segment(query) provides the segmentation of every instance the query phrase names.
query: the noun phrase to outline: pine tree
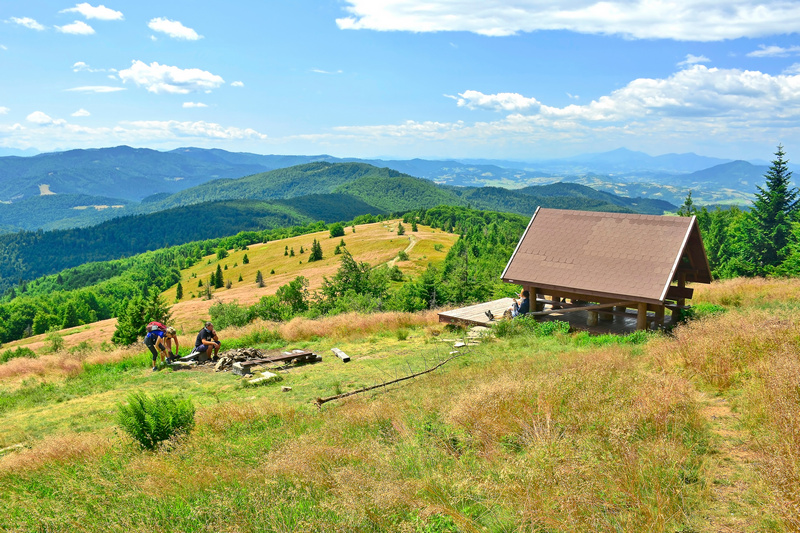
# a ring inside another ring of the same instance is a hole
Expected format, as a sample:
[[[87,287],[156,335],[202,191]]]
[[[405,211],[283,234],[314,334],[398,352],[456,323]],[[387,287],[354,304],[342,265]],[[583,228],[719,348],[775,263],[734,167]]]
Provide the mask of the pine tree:
[[[294,257],[295,255],[293,247],[292,247],[289,254],[290,257]]]
[[[413,217],[411,221],[411,231],[413,232],[417,232],[418,230],[416,219],[416,217]]]
[[[218,265],[216,271],[215,282],[214,287],[217,288],[222,288],[224,285],[224,280],[222,270],[219,264]]]
[[[247,254],[244,254],[242,261],[243,264],[249,264],[249,259]]]
[[[244,281],[243,280],[243,278],[241,274],[240,273],[238,280],[240,282]]]
[[[783,145],[778,145],[775,157],[765,175],[766,180],[765,187],[759,186],[750,214],[756,230],[750,244],[761,274],[765,274],[782,262],[788,252],[787,246],[790,242],[791,234],[791,224],[795,220],[798,207],[798,189],[791,187],[792,172],[788,170],[788,160],[784,159]]]
[[[288,256],[289,255],[288,248],[288,244],[286,247],[285,245],[284,256]]]
[[[203,286],[203,282],[201,278],[198,282],[198,288],[202,288]]]
[[[177,298],[179,300],[183,298],[183,289],[182,285],[179,281],[176,287],[176,300]]]
[[[264,286],[262,274],[260,270],[258,270],[256,276],[255,281],[258,287],[260,288]]]
[[[405,229],[402,223],[398,223],[397,231],[397,235],[400,236],[404,235],[405,233]]]
[[[308,260],[309,262],[314,261],[323,260],[323,254],[322,250],[321,245],[315,238],[312,243],[311,252]]]
[[[697,210],[694,206],[692,198],[692,191],[689,191],[683,203],[677,212],[678,216],[685,217],[689,217],[693,216],[697,214]]]
[[[299,251],[300,254],[304,254],[304,249],[302,245],[301,244]]]

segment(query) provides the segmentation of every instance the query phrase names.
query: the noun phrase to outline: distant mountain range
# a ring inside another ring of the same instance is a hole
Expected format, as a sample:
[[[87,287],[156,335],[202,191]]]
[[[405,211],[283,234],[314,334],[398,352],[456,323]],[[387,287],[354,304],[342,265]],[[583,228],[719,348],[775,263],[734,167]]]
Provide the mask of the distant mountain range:
[[[218,196],[228,180],[251,176],[238,184],[239,188],[250,180],[257,189],[260,178],[252,178],[265,172],[313,163],[366,164],[453,187],[497,187],[513,189],[564,182],[578,183],[620,197],[647,198],[679,205],[690,189],[696,202],[711,204],[749,202],[757,184],[762,183],[766,167],[742,161],[731,161],[688,153],[654,156],[624,149],[567,158],[525,162],[506,160],[376,160],[344,159],[327,156],[264,155],[187,147],[166,152],[120,147],[48,153],[29,157],[9,156],[0,158],[0,232],[24,229],[81,227],[122,215],[150,213],[160,209],[206,201],[237,198]],[[329,193],[344,184],[329,176],[323,190],[291,177],[279,188],[276,181],[268,191],[248,191],[246,198],[267,200],[308,194]],[[475,192],[451,190],[458,197],[479,196]]]

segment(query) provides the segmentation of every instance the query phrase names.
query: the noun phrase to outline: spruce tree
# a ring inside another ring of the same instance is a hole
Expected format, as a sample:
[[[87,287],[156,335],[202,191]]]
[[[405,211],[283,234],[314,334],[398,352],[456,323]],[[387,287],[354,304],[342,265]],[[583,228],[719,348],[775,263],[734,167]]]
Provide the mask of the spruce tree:
[[[753,256],[757,263],[757,268],[760,274],[765,274],[782,262],[788,252],[787,245],[790,244],[792,222],[795,220],[798,207],[798,189],[791,187],[792,172],[788,168],[788,160],[784,159],[785,153],[782,145],[778,145],[775,157],[765,175],[766,182],[764,187],[759,186],[750,214],[755,227],[755,232],[751,241]]]
[[[411,231],[413,232],[417,232],[418,230],[416,219],[416,217],[413,217],[411,221]]]
[[[216,271],[215,283],[214,287],[217,288],[221,288],[224,286],[224,282],[223,273],[221,268],[219,264],[218,265]]]
[[[249,264],[249,259],[247,254],[244,254],[242,261],[243,264]]]
[[[400,236],[404,235],[405,233],[405,229],[402,223],[398,223],[397,231],[397,235]]]
[[[258,287],[260,288],[264,286],[263,282],[263,278],[262,274],[260,270],[258,270],[256,276],[255,281]]]
[[[183,289],[182,285],[179,281],[176,287],[176,300],[177,298],[179,300],[183,298]]]
[[[238,280],[240,282],[244,281],[243,280],[243,278],[241,274],[240,273]]]

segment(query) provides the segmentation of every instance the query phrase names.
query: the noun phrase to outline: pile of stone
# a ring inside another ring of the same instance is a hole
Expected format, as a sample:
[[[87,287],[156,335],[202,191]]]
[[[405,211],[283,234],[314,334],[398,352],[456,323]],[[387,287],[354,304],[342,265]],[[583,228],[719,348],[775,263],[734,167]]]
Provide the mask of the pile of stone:
[[[259,359],[263,358],[263,351],[252,348],[240,348],[238,349],[228,350],[219,354],[215,367],[215,372],[230,370],[234,363],[243,362],[254,359]]]
[[[197,352],[178,359],[173,365],[188,368],[200,365],[214,365],[215,371],[231,371],[235,374],[246,377],[252,373],[252,368],[268,364],[279,364],[314,363],[322,361],[322,357],[310,351],[300,350],[295,350],[287,352],[259,350],[252,348],[239,348],[222,352],[211,361],[207,352]]]

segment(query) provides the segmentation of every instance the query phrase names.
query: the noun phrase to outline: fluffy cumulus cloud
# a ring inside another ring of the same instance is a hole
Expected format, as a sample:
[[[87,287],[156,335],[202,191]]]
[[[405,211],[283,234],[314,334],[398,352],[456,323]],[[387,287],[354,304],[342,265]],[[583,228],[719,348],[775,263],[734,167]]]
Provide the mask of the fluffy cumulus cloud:
[[[45,26],[41,24],[34,19],[27,17],[20,17],[22,18],[14,17],[9,18],[12,22],[30,29],[41,31],[46,30]]]
[[[209,91],[217,88],[224,83],[223,78],[210,72],[195,68],[183,69],[173,66],[162,65],[156,62],[148,64],[138,60],[134,60],[130,68],[118,71],[119,78],[125,83],[129,81],[141,87],[145,87],[148,91],[157,94],[165,93],[180,94],[186,94],[199,91]]]
[[[665,78],[656,79],[644,78],[631,81],[626,86],[583,105],[575,103],[561,107],[549,106],[531,96],[512,93],[485,94],[473,89],[450,97],[464,110],[488,110],[498,114],[495,120],[468,122],[407,121],[397,124],[337,127],[326,133],[296,137],[303,140],[345,147],[358,143],[363,146],[404,148],[415,153],[426,150],[433,155],[438,146],[452,152],[456,146],[466,156],[488,146],[517,153],[526,153],[533,146],[549,150],[614,148],[620,146],[633,146],[658,152],[666,145],[686,147],[686,151],[695,151],[708,139],[724,138],[730,142],[752,147],[755,138],[771,144],[775,139],[800,137],[800,73],[773,75],[755,71],[709,68],[703,65],[695,65]]]
[[[787,57],[800,55],[800,46],[783,47],[772,45],[769,46],[765,45],[759,45],[759,49],[753,51],[746,54],[749,57]]]
[[[335,20],[341,29],[368,29],[382,31],[434,32],[439,31],[465,31],[490,36],[503,36],[542,30],[565,30],[593,34],[611,34],[640,39],[660,38],[690,41],[713,41],[796,32],[800,22],[800,3],[781,0],[729,0],[725,2],[710,2],[706,0],[566,0],[557,2],[541,0],[346,0],[348,16]]]
[[[91,113],[85,109],[81,108],[70,115],[73,117],[86,117],[91,115]]]
[[[106,93],[122,91],[127,90],[123,87],[105,86],[81,86],[68,89],[65,90],[71,92],[94,93]]]
[[[58,31],[66,34],[81,35],[91,35],[95,33],[95,30],[89,25],[81,21],[75,21],[71,24],[69,24],[62,26],[54,26]]]
[[[53,119],[48,115],[40,111],[36,111],[29,114],[26,118],[27,121],[40,126],[49,126],[53,125],[58,126],[62,125],[67,122],[62,119]]]
[[[93,6],[88,3],[79,3],[75,7],[62,10],[59,13],[69,13],[74,12],[79,13],[87,19],[108,20],[121,20],[124,18],[122,12],[108,8],[103,5]]]
[[[187,40],[197,40],[203,38],[195,30],[184,26],[181,22],[163,18],[154,18],[149,21],[148,26],[151,30],[163,33],[173,38]]]
[[[155,139],[203,138],[223,140],[261,139],[267,139],[266,135],[249,128],[225,127],[219,124],[202,121],[186,122],[170,120],[171,121],[133,121],[120,123],[120,131],[127,130],[143,136]]]
[[[182,105],[183,108],[204,108],[208,107],[207,104],[200,102],[184,102]]]

